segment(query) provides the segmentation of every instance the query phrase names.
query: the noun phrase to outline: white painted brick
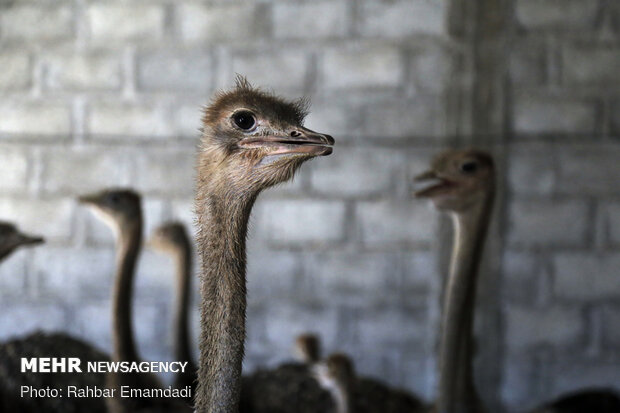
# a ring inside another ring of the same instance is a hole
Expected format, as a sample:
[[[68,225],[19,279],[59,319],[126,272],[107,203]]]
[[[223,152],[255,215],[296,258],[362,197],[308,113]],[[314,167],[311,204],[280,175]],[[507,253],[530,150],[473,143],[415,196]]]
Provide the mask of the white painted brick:
[[[273,348],[283,351],[290,352],[291,345],[297,335],[311,331],[319,335],[322,339],[325,345],[328,347],[337,335],[337,316],[335,311],[324,306],[311,306],[295,303],[292,305],[275,303],[267,309],[265,332],[266,338]]]
[[[609,202],[604,204],[603,205],[603,211],[604,227],[606,230],[609,241],[615,244],[620,244],[620,202]]]
[[[112,40],[157,40],[163,36],[165,19],[165,12],[162,5],[144,5],[135,6],[119,3],[114,4],[91,4],[86,11],[86,17],[90,30],[91,37],[97,41],[106,42]]]
[[[341,37],[347,32],[347,5],[342,1],[335,2],[281,3],[275,3],[273,7],[273,32],[276,38],[306,38],[310,34],[313,39],[327,37]]]
[[[194,173],[195,157],[194,150],[192,149],[182,152],[177,151],[155,152],[151,152],[146,156],[140,156],[135,159],[136,178],[134,183],[138,189],[146,193],[154,193],[172,195],[189,195],[193,193],[194,183]]]
[[[360,253],[326,252],[306,255],[304,260],[306,283],[312,286],[318,296],[348,295],[357,296],[364,301],[382,299],[376,295],[376,291],[382,291],[383,296],[400,289],[402,266],[396,254],[374,253]]]
[[[289,252],[282,252],[266,250],[258,245],[261,242],[253,242],[250,239],[248,251],[248,267],[247,271],[248,287],[248,298],[252,303],[265,302],[269,302],[273,296],[281,297],[285,296],[294,297],[300,292],[295,288],[299,282],[301,266],[297,255]]]
[[[307,67],[308,65],[306,56],[304,52],[300,50],[290,50],[285,53],[280,51],[276,52],[265,52],[245,54],[233,56],[232,63],[232,73],[238,73],[246,76],[252,84],[266,88],[270,88],[279,90],[284,89],[302,90],[305,86]]]
[[[546,79],[547,64],[544,44],[540,42],[530,41],[518,41],[512,48],[510,52],[509,71],[511,81],[515,84],[530,84],[542,84]]]
[[[397,307],[374,308],[370,311],[365,311],[361,313],[358,321],[359,329],[358,333],[361,344],[370,348],[380,348],[401,343],[416,343],[420,344],[425,341],[426,323],[427,315],[424,307],[409,307],[401,306]]]
[[[519,351],[537,345],[544,345],[567,346],[578,341],[584,330],[584,321],[581,313],[578,308],[570,307],[531,308],[508,306],[508,311],[505,312],[506,320],[507,347],[510,352]]]
[[[439,94],[445,91],[451,82],[455,68],[454,58],[448,50],[437,47],[429,47],[424,50],[414,53],[411,59],[409,70],[416,93],[435,94]]]
[[[25,190],[29,174],[29,157],[26,152],[15,147],[10,146],[8,147],[0,147],[0,175],[2,178],[0,181],[0,190],[5,191],[14,191]]]
[[[620,277],[618,277],[618,268],[620,268],[620,254],[599,254],[582,252],[582,253],[559,254],[555,256],[553,261],[555,273],[553,290],[557,296],[573,300],[597,300],[620,297]]]
[[[520,96],[516,98],[514,111],[514,121],[516,133],[565,133],[569,134],[584,133],[591,133],[595,131],[596,127],[597,116],[596,109],[593,103],[583,100],[564,99],[562,100],[539,98],[524,96]]]
[[[114,251],[110,249],[75,249],[48,247],[36,249],[32,263],[32,271],[37,280],[38,294],[69,300],[75,300],[79,297],[93,297],[106,298],[110,296],[114,266]]]
[[[79,55],[75,54],[69,55],[56,53],[46,57],[44,60],[46,65],[47,81],[48,86],[53,89],[82,90],[108,90],[119,89],[121,85],[121,63],[119,58],[101,53],[93,53],[86,55]]]
[[[536,368],[527,355],[513,355],[505,358],[503,362],[504,366],[502,377],[501,396],[502,402],[508,405],[512,405],[523,406],[525,403],[536,404],[535,402],[527,399],[532,398],[535,393],[533,388],[536,381]]]
[[[503,283],[502,288],[504,297],[509,300],[525,303],[531,303],[535,301],[539,283],[539,277],[544,276],[542,273],[541,263],[536,258],[535,254],[526,252],[520,252],[508,251],[503,254],[502,267]]]
[[[403,157],[396,152],[377,149],[342,148],[335,151],[330,157],[329,162],[321,165],[315,164],[311,170],[310,181],[314,190],[318,193],[336,196],[366,196],[380,193],[390,189],[395,166],[403,163]]]
[[[557,182],[556,170],[555,167],[557,163],[555,154],[553,153],[555,148],[535,145],[517,148],[510,153],[508,163],[508,174],[509,190],[514,191],[516,193],[548,195],[556,188]]]
[[[327,89],[367,88],[376,87],[395,87],[403,79],[404,63],[400,52],[395,48],[388,46],[374,47],[329,49],[324,54],[321,67],[322,79],[321,86]]]
[[[556,363],[553,377],[551,381],[553,394],[558,396],[589,388],[610,388],[617,387],[618,379],[618,371],[620,371],[620,363],[616,360],[593,360],[592,359],[579,362],[572,362]]]
[[[618,160],[620,156],[620,148],[616,145],[565,145],[558,150],[559,155],[558,170],[558,187],[561,192],[580,195],[587,194],[598,195],[611,193],[616,194],[620,192],[618,184],[620,177],[620,164]]]
[[[532,245],[545,246],[554,245],[584,245],[590,225],[588,214],[588,204],[580,200],[559,200],[555,201],[526,199],[513,201],[509,206],[509,244],[523,246]]]
[[[588,28],[593,26],[599,9],[599,3],[595,0],[517,0],[515,3],[515,11],[517,19],[523,26],[534,29],[545,28],[558,28],[571,30]]]
[[[339,144],[347,137],[355,134],[359,126],[355,119],[361,117],[360,108],[352,104],[338,104],[323,102],[313,102],[311,111],[307,117],[305,123],[308,128],[315,131],[327,133],[333,136]]]
[[[426,290],[435,284],[435,280],[440,278],[439,269],[437,263],[437,258],[434,252],[417,252],[407,252],[405,260],[405,269],[403,279],[403,284],[406,288],[418,290]]]
[[[15,251],[3,260],[0,269],[0,296],[9,297],[26,297],[26,290],[29,280],[27,269],[28,261],[30,263],[32,251],[29,249],[23,248]]]
[[[440,34],[445,33],[448,8],[448,2],[444,0],[401,0],[386,2],[379,2],[375,0],[363,0],[361,4],[361,35],[374,37],[381,36],[386,36],[399,38],[416,34]]]
[[[66,324],[66,319],[64,311],[62,307],[56,303],[41,303],[35,302],[21,301],[18,303],[5,304],[0,312],[0,329],[3,340],[10,337],[26,335],[37,330],[50,331],[56,331],[62,329]]]
[[[1,18],[3,36],[7,38],[36,39],[49,41],[72,37],[74,32],[73,13],[71,9],[68,5],[44,6],[40,5],[22,5],[4,8]]]
[[[127,184],[129,170],[127,157],[121,151],[113,150],[89,149],[75,148],[70,150],[64,149],[52,149],[45,151],[44,159],[43,190],[49,193],[59,193],[72,195],[84,193],[105,187],[114,186],[122,186]]]
[[[173,120],[175,128],[175,132],[184,137],[198,141],[201,135],[199,129],[201,126],[201,118],[203,114],[202,108],[203,104],[196,103],[194,104],[183,104],[176,107],[173,114]]]
[[[563,56],[563,75],[568,83],[581,84],[594,84],[604,86],[618,83],[618,77],[617,75],[620,71],[620,49],[609,47],[594,46],[593,44],[568,46],[564,51]]]
[[[421,137],[432,137],[441,134],[444,130],[445,120],[445,110],[439,99],[429,98],[419,98],[414,102],[394,104],[384,104],[377,106],[368,109],[364,117],[364,127],[361,133],[366,136],[392,138]]]
[[[193,196],[189,196],[182,199],[176,199],[171,202],[172,216],[171,218],[182,221],[186,226],[190,233],[194,233],[195,229],[195,225],[194,202]]]
[[[94,134],[110,135],[134,135],[148,137],[156,137],[167,136],[172,133],[172,129],[168,114],[164,108],[160,106],[149,104],[133,104],[113,103],[109,102],[107,103],[97,103],[92,105],[87,111],[87,116],[86,125],[87,131]]]
[[[620,320],[620,308],[617,306],[611,306],[603,309],[603,333],[608,344],[612,349],[620,345],[620,323],[617,321]]]
[[[254,38],[257,33],[257,7],[251,3],[241,4],[212,5],[206,4],[190,4],[179,5],[176,12],[176,24],[183,39],[187,41],[233,40]]]
[[[61,240],[66,240],[71,236],[72,230],[72,218],[74,207],[74,202],[69,199],[26,199],[8,198],[4,197],[0,199],[0,215],[3,219],[19,223],[20,228],[24,231],[44,236],[48,241]]]
[[[337,201],[297,200],[272,200],[260,202],[255,209],[255,216],[257,231],[270,240],[287,245],[305,243],[327,243],[344,240],[345,208],[344,203]]]
[[[52,138],[50,134],[63,134],[70,133],[71,129],[71,114],[68,106],[64,104],[25,102],[11,102],[6,99],[0,107],[0,111],[2,115],[0,118],[0,131],[8,133],[25,133],[32,134],[37,138],[43,137]]]
[[[0,90],[15,90],[28,88],[32,82],[32,66],[30,57],[26,54],[8,53],[0,54],[0,65],[3,69],[0,73]]]
[[[611,122],[611,127],[612,133],[616,134],[616,135],[620,134],[620,101],[615,101],[611,108],[611,114],[610,112]]]
[[[139,55],[137,71],[138,75],[137,81],[139,89],[160,91],[183,92],[204,92],[212,88],[213,70],[213,62],[209,52],[202,50],[165,50]]]
[[[110,354],[112,350],[112,337],[111,304],[110,300],[100,301],[90,299],[80,305],[80,311],[73,312],[72,317],[71,328],[76,335],[96,344],[100,348]]]
[[[357,218],[363,242],[370,245],[376,244],[381,245],[395,243],[430,242],[433,238],[436,221],[437,212],[432,210],[429,205],[411,200],[384,200],[369,202],[360,202],[357,206]]]

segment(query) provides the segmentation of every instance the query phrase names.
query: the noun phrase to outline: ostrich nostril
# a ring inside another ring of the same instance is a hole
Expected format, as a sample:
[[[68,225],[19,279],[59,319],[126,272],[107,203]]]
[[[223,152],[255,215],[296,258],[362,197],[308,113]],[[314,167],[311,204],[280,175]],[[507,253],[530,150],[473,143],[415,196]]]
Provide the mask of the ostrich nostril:
[[[291,137],[300,137],[301,135],[302,134],[298,131],[292,131],[290,134]]]

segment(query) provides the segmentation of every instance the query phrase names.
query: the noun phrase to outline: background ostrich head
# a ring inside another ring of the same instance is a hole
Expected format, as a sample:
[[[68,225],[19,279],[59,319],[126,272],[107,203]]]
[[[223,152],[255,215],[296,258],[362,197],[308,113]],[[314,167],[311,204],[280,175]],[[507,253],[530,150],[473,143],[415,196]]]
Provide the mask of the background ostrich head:
[[[351,384],[355,377],[355,371],[353,363],[349,357],[340,353],[336,353],[330,355],[326,360],[318,364],[313,368],[316,379],[323,388],[329,391],[335,390],[341,386],[347,386]]]
[[[169,222],[160,226],[154,231],[149,240],[149,245],[154,248],[163,252],[172,253],[189,244],[190,240],[184,225],[179,222]]]
[[[267,187],[289,180],[302,163],[314,157],[329,155],[332,151],[334,140],[331,136],[314,132],[302,126],[307,112],[307,100],[288,101],[272,94],[252,87],[244,78],[238,76],[236,87],[229,91],[219,93],[204,111],[203,122],[202,148],[199,155],[200,178],[209,180],[209,185],[236,194],[244,192],[257,192]]]
[[[81,196],[78,198],[79,202],[91,207],[92,211],[114,231],[117,232],[124,228],[131,228],[135,222],[141,221],[141,203],[140,196],[131,189],[111,188],[94,193]]]
[[[21,232],[12,224],[7,222],[0,222],[0,260],[3,259],[13,252],[17,247],[28,245],[35,245],[43,243],[45,240],[41,237],[28,235]]]
[[[314,363],[318,362],[321,356],[321,345],[319,337],[313,334],[302,334],[297,337],[295,341],[294,352],[296,358],[305,363]]]
[[[465,150],[452,150],[444,152],[437,156],[432,163],[431,169],[415,178],[415,182],[426,183],[430,185],[415,192],[415,197],[430,198],[438,209],[456,212],[464,211],[485,199],[494,186],[494,161],[490,154],[483,151],[472,149]]]

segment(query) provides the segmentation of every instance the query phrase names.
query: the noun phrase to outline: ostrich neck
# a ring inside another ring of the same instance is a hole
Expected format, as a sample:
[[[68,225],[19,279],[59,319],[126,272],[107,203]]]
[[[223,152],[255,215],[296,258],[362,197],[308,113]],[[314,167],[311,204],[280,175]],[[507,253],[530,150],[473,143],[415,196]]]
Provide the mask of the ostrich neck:
[[[352,384],[344,383],[338,383],[332,391],[332,395],[335,400],[336,404],[336,413],[351,413],[352,397]]]
[[[177,296],[175,301],[176,305],[174,320],[174,325],[176,330],[175,347],[175,355],[178,360],[187,361],[188,365],[185,371],[195,372],[196,368],[192,358],[189,341],[189,311],[191,278],[192,258],[190,245],[186,244],[177,249],[174,256],[177,276],[176,275],[177,288],[176,292]]]
[[[454,228],[454,240],[449,276],[444,300],[443,319],[443,332],[440,350],[440,375],[439,382],[438,413],[473,413],[478,401],[473,382],[472,359],[472,335],[476,288],[477,274],[490,217],[493,198],[491,193],[485,201],[463,213],[454,213],[452,217]]]
[[[198,247],[201,260],[201,326],[199,384],[196,396],[196,411],[202,413],[210,412],[225,413],[237,412],[240,398],[242,359],[244,352],[246,300],[246,238],[249,216],[256,196],[233,195],[218,197],[214,191],[197,201],[199,233]]]
[[[114,356],[117,361],[137,361],[138,357],[134,342],[132,320],[132,302],[133,282],[137,258],[140,250],[142,231],[142,227],[141,218],[138,221],[121,229],[119,239],[117,250],[117,270],[115,281],[113,294],[114,298],[113,306]]]

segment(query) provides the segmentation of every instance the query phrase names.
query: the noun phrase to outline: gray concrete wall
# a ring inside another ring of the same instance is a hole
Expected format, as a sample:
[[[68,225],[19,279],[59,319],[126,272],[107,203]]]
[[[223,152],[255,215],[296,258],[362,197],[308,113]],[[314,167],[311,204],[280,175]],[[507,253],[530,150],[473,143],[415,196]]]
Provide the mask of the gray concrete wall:
[[[193,160],[201,107],[216,89],[230,86],[236,72],[247,75],[252,82],[291,97],[307,94],[314,104],[306,126],[335,135],[338,145],[332,156],[306,164],[295,181],[262,194],[253,214],[249,253],[249,330],[246,369],[287,359],[294,335],[307,331],[321,333],[328,351],[343,350],[353,355],[359,371],[407,388],[430,400],[434,393],[439,303],[449,237],[444,221],[425,204],[411,199],[409,179],[426,166],[431,155],[452,144],[483,144],[497,155],[504,179],[480,289],[477,377],[485,400],[517,412],[567,390],[593,384],[620,386],[620,270],[620,148],[615,138],[620,130],[620,10],[614,1],[442,1],[438,0],[288,1],[117,1],[3,1],[0,11],[0,173],[0,216],[49,238],[47,246],[17,253],[0,268],[0,336],[7,337],[37,329],[64,330],[110,349],[109,295],[113,268],[112,234],[72,200],[76,194],[112,185],[132,185],[144,194],[148,232],[163,220],[174,218],[191,223]],[[169,328],[173,265],[148,249],[140,260],[135,313],[141,353],[148,359],[171,359]]]

